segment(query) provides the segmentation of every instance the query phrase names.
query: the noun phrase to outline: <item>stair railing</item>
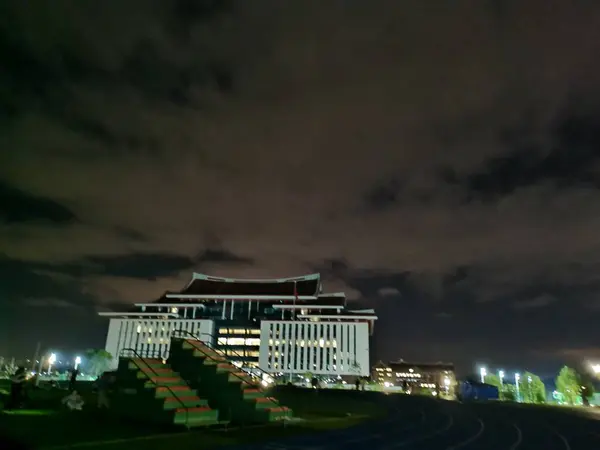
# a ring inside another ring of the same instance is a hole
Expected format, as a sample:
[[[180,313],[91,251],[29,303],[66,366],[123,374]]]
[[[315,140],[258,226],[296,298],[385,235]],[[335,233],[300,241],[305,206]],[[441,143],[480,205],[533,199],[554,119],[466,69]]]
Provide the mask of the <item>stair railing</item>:
[[[171,333],[173,338],[175,334],[181,334],[189,336],[194,340],[201,342],[211,349],[222,356],[227,357],[228,355],[220,349],[215,348],[214,345],[208,343],[201,340],[200,337],[186,330],[175,330]],[[282,407],[279,403],[273,400],[269,397],[266,397],[270,403],[276,407]],[[219,360],[205,353],[205,356],[218,364]],[[245,379],[235,373],[231,372],[230,373],[243,382],[247,381]],[[270,374],[257,366],[258,371],[266,375],[271,378]],[[236,356],[244,358],[244,355],[238,353],[232,350],[227,349],[230,351]],[[242,368],[239,368],[251,376],[255,377],[257,376],[248,371]],[[209,333],[201,333],[201,336],[204,335],[211,337],[214,341],[214,336]],[[259,382],[258,386],[259,390],[263,391]],[[287,419],[287,409],[285,416]],[[286,421],[284,419],[284,426]]]
[[[198,336],[186,330],[174,330],[173,333],[174,334],[180,333],[186,335],[195,340],[199,341],[203,343],[212,350],[222,356],[226,357],[231,356],[221,349],[216,347],[211,343],[206,342],[201,340],[200,336],[206,336],[210,337],[214,342],[215,336],[209,333],[202,333]],[[254,368],[263,375],[263,377],[273,378],[270,374],[260,367],[257,366],[251,369],[247,369],[243,367],[237,367],[242,371],[253,377],[257,377],[257,375],[251,372]],[[246,356],[234,350],[228,349],[227,348],[227,352],[229,352],[234,356],[240,358],[245,358]]]
[[[172,395],[181,405],[185,409],[186,415],[186,427],[189,431],[189,412],[188,408],[185,404],[175,393],[169,385],[161,384],[154,381],[152,382],[158,387],[165,387]],[[157,377],[160,377],[160,374],[154,370],[136,350],[132,348],[126,348],[121,350],[120,355],[122,358],[124,352],[131,352],[137,357],[139,361],[143,362],[148,369]],[[150,381],[153,380],[149,377]],[[174,414],[177,414],[176,410]]]

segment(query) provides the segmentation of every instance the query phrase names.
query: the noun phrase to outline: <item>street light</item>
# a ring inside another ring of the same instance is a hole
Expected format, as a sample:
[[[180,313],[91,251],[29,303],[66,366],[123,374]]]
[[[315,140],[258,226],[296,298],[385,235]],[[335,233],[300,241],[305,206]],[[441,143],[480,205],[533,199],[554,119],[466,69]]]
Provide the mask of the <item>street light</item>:
[[[56,358],[56,354],[53,353],[49,356],[48,361],[48,374],[52,373],[51,372],[52,365],[56,362],[57,356]]]
[[[481,382],[484,383],[485,381],[485,376],[487,375],[487,371],[485,367],[481,367],[480,370]]]
[[[81,362],[81,357],[77,356],[75,359],[75,364],[74,369],[77,370],[79,365]]]
[[[501,387],[503,386],[503,381],[505,374],[506,373],[502,370],[501,369],[498,373]]]
[[[595,364],[591,366],[592,370],[596,375],[600,375],[600,364]]]
[[[515,378],[516,394],[516,398],[517,402],[520,402],[520,392],[519,385],[520,375],[519,373],[515,373],[514,378]]]

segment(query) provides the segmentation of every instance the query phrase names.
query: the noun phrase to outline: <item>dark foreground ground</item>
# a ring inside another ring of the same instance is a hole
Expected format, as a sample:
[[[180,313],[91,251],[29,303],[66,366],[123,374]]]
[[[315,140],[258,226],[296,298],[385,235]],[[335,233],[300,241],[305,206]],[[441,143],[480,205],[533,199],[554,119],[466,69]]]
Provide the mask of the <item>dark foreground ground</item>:
[[[14,412],[0,412],[0,450],[8,449],[6,441],[2,442],[2,438],[9,438],[32,450],[58,450],[83,447],[98,450],[162,450],[169,448],[180,450],[207,450],[256,442],[266,442],[296,435],[315,435],[322,431],[350,427],[361,423],[366,420],[385,417],[387,412],[382,408],[382,394],[348,392],[332,390],[320,392],[313,390],[282,387],[272,390],[270,394],[279,398],[282,403],[292,408],[298,420],[287,424],[280,423],[259,427],[232,427],[203,429],[199,428],[186,431],[182,428],[154,425],[129,419],[122,419],[108,411],[99,411],[95,406],[95,395],[91,390],[91,383],[80,383],[77,388],[87,402],[82,411],[71,412],[62,407],[60,401],[68,392],[61,389],[42,389],[31,392],[30,399],[25,402],[25,408]]]
[[[94,409],[72,414],[52,408],[57,396],[49,394],[44,409],[26,411],[16,414],[0,414],[0,433],[25,443],[29,449],[54,450],[82,447],[99,450],[155,450],[169,448],[180,450],[207,450],[219,447],[237,450],[385,450],[398,449],[421,450],[600,450],[600,412],[593,409],[573,409],[554,407],[542,407],[497,403],[461,403],[435,400],[431,398],[348,391],[324,391],[317,393],[311,390],[285,389],[272,393],[291,406],[304,423],[295,426],[245,429],[215,430],[202,430],[175,433],[142,424],[127,423],[110,417],[98,416]],[[0,450],[9,449],[6,445],[0,444]]]
[[[394,411],[385,419],[372,421],[349,429],[324,432],[320,435],[292,437],[271,442],[268,446],[261,445],[243,446],[236,449],[297,450],[316,450],[320,449],[339,450],[384,450],[399,449],[422,450],[589,450],[600,450],[600,413],[556,407],[540,407],[513,405],[497,403],[478,403],[462,404],[454,402],[438,401],[422,397],[413,397],[389,395],[387,401]]]

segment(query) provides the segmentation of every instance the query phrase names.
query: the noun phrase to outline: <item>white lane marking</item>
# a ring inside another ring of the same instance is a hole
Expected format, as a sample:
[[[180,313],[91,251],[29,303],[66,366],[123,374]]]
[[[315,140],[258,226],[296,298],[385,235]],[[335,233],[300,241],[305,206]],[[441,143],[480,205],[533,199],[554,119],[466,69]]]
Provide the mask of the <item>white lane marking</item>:
[[[513,426],[517,432],[517,440],[510,446],[508,450],[516,450],[519,445],[521,444],[522,440],[522,432],[520,428],[515,424],[513,424]]]
[[[449,417],[448,423],[444,426],[436,430],[429,434],[406,440],[407,441],[402,441],[397,444],[385,448],[391,449],[404,447],[411,444],[429,439],[447,431],[454,425],[454,419],[452,414],[445,414]]]
[[[367,441],[372,439],[374,440],[382,438],[389,438],[414,428],[419,424],[417,423],[413,423],[395,430],[396,432],[393,436],[389,436],[380,432],[373,434],[350,440],[345,440],[339,444],[350,444]],[[423,407],[419,411],[421,418],[420,422],[425,422],[425,413]],[[392,417],[381,423],[384,424],[389,423],[398,419],[399,418]],[[396,411],[400,414],[400,409]]]
[[[465,446],[477,440],[483,433],[485,429],[485,425],[483,421],[481,419],[477,419],[480,425],[479,429],[476,434],[457,444],[449,446],[446,450],[455,450]]]
[[[554,432],[561,440],[565,446],[566,450],[571,450],[571,447],[568,441],[565,436],[560,433],[556,431],[554,431]]]

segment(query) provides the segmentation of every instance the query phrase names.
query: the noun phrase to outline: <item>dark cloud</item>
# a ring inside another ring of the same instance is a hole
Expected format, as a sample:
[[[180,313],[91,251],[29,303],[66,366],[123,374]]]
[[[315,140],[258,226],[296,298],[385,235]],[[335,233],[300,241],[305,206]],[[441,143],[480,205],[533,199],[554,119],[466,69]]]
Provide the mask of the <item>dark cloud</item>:
[[[518,301],[513,304],[513,308],[520,310],[526,310],[542,308],[546,307],[557,301],[556,297],[546,294],[544,294],[530,299]]]
[[[68,207],[55,200],[42,196],[38,196],[28,192],[19,189],[0,180],[0,220],[10,224],[11,223],[44,222],[54,224],[68,224],[76,221],[76,216]]]
[[[9,258],[4,255],[0,255],[0,271],[3,275],[3,281],[0,287],[0,296],[4,301],[0,305],[8,308],[13,311],[21,306],[34,303],[41,304],[60,303],[61,307],[82,308],[92,309],[96,298],[85,293],[85,289],[81,280],[67,276],[60,276],[55,272],[46,272],[36,263],[30,263]],[[2,314],[2,319],[10,321],[10,315]]]
[[[344,290],[357,304],[373,304],[379,309],[378,352],[385,358],[407,355],[420,359],[456,359],[467,365],[465,354],[512,358],[506,351],[506,329],[533,348],[554,346],[570,337],[574,348],[590,348],[591,332],[576,336],[553,326],[564,311],[576,330],[589,325],[597,310],[600,211],[597,171],[600,52],[600,9],[595,2],[462,2],[433,8],[423,2],[359,2],[277,1],[79,2],[56,0],[51,6],[18,1],[1,2],[0,11],[0,52],[5,56],[0,78],[0,184],[14,201],[1,203],[0,247],[20,283],[10,282],[15,315],[25,320],[34,305],[44,305],[44,318],[62,324],[62,301],[87,305],[85,311],[148,299],[186,284],[193,270],[234,277],[275,277],[322,271],[326,290]],[[534,299],[544,293],[561,299],[531,315],[513,309],[513,303]],[[40,334],[53,334],[40,318]]]
[[[250,265],[254,263],[254,260],[251,258],[243,257],[235,254],[227,250],[221,249],[207,249],[201,253],[197,256],[196,261],[201,264],[220,263],[230,263],[246,265]]]
[[[169,254],[131,254],[127,255],[105,256],[95,256],[87,258],[86,262],[90,263],[95,274],[129,278],[154,279],[158,277],[170,276],[178,273],[184,270],[190,270],[194,266],[194,262],[185,256]]]
[[[401,181],[393,177],[392,179],[377,185],[372,188],[367,192],[365,200],[368,209],[379,211],[392,207],[399,201],[400,193],[402,186]]]
[[[555,123],[550,124],[547,134],[538,144],[527,135],[521,136],[517,133],[508,133],[510,148],[506,153],[489,159],[482,171],[467,176],[464,183],[468,199],[494,201],[511,194],[517,190],[546,183],[558,189],[585,187],[600,188],[600,175],[597,170],[600,160],[600,122],[596,119],[597,115],[572,112],[558,118]],[[452,183],[457,181],[450,168],[441,173],[445,182]]]

